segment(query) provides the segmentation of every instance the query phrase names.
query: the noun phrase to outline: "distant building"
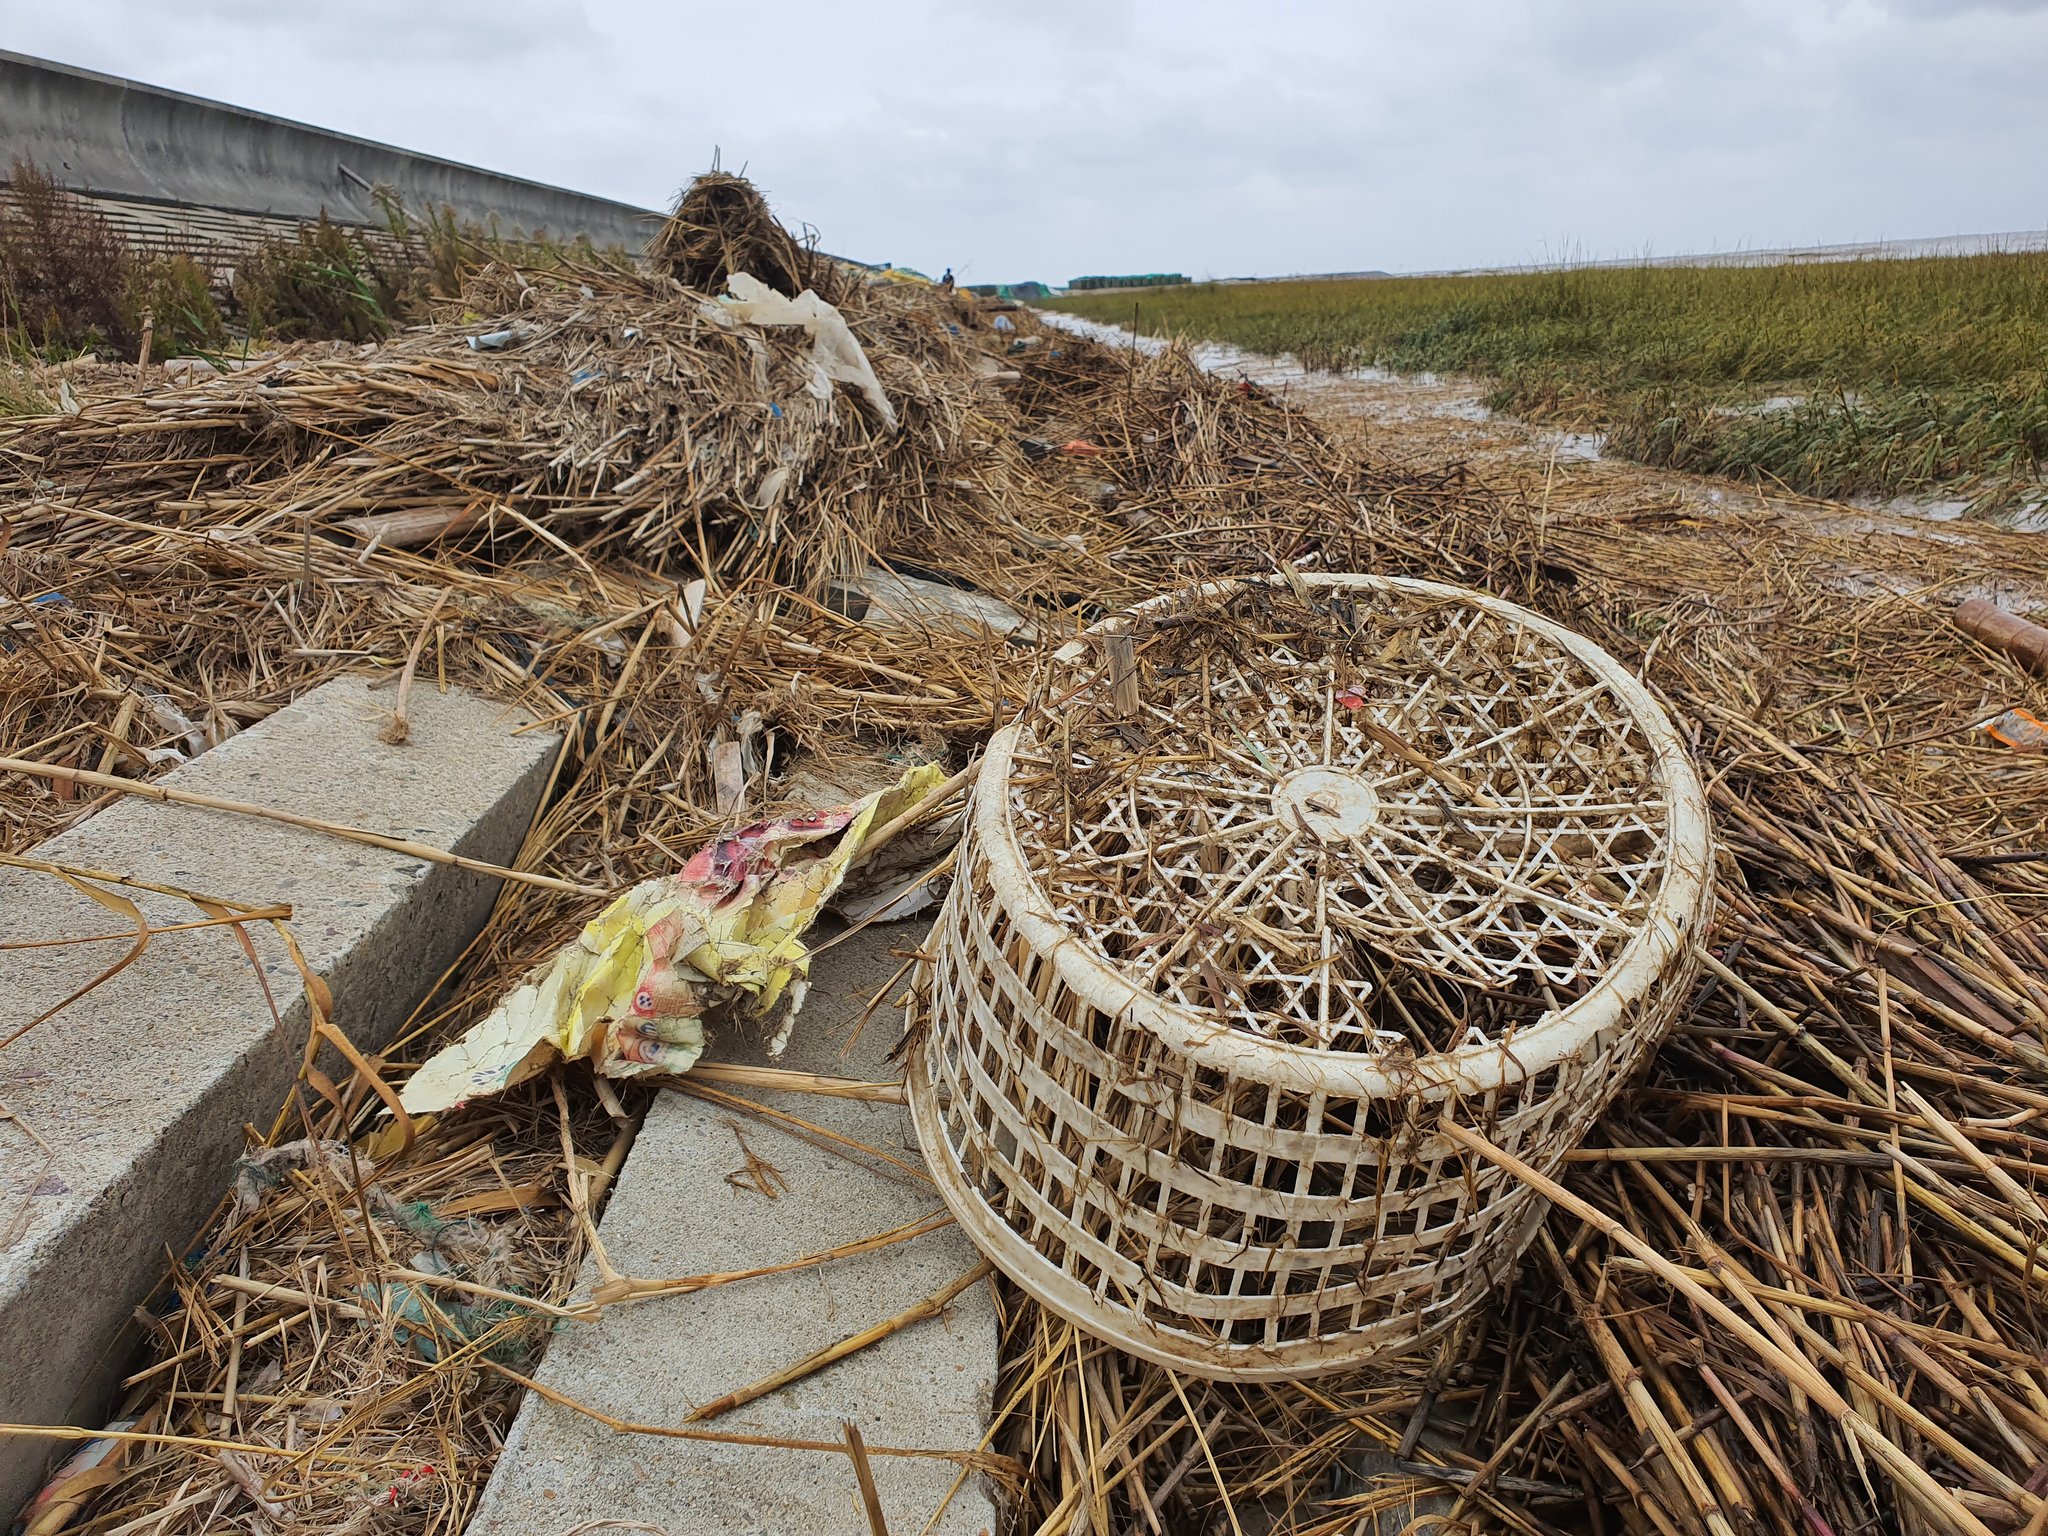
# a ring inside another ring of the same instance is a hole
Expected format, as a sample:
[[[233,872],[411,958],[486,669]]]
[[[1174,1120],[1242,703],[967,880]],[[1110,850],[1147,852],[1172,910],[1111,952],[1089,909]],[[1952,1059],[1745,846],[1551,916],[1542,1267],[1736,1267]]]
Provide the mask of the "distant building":
[[[1077,292],[1107,289],[1142,288],[1185,284],[1190,280],[1182,273],[1149,273],[1126,275],[1091,275],[1072,279],[1068,285],[1068,291]]]
[[[1030,301],[1049,297],[1053,290],[1046,284],[1035,280],[1011,284],[982,284],[970,285],[966,290],[980,297],[1019,301]]]

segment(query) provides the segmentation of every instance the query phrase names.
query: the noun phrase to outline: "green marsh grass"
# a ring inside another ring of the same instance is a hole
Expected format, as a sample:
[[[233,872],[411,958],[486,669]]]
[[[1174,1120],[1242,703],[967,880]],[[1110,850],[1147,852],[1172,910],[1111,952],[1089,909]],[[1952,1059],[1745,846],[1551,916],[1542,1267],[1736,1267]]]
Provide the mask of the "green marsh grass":
[[[1722,268],[1636,267],[1472,276],[1218,285],[1080,295],[1050,301],[1055,309],[1147,331],[1223,340],[1256,352],[1291,353],[1310,368],[1461,372],[1489,380],[1489,405],[1538,420],[1609,433],[1610,451],[1673,468],[1773,480],[1816,495],[1896,494],[1960,488],[1987,508],[2039,499],[2041,462],[2048,457],[2048,252]]]

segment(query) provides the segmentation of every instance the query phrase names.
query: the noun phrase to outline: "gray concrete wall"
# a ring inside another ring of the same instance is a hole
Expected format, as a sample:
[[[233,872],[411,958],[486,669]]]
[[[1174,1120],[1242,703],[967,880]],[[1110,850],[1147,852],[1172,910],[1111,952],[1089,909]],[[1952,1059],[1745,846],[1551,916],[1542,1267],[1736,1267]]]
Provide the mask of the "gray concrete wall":
[[[307,220],[324,213],[338,222],[379,225],[385,221],[368,187],[388,186],[414,211],[448,205],[462,218],[487,225],[494,217],[504,235],[545,232],[557,237],[587,236],[599,246],[618,245],[637,253],[661,216],[653,212],[160,88],[0,50],[0,179],[15,157],[37,164],[77,191]]]
[[[125,1365],[126,1321],[226,1190],[247,1121],[268,1128],[296,1074],[310,1025],[299,974],[273,931],[250,925],[261,977],[227,929],[158,934],[138,960],[0,1051],[0,1217],[0,1422],[99,1425]],[[288,902],[305,961],[334,993],[336,1022],[363,1051],[378,1050],[482,925],[499,887],[496,879],[244,816],[125,799],[35,849],[37,858],[254,904]],[[393,697],[351,677],[329,683],[165,777],[165,784],[285,809],[499,863],[517,855],[559,742],[504,706],[456,691],[416,690],[408,707],[413,739],[399,747],[378,740]],[[89,984],[128,947],[120,941],[0,951],[0,1039]],[[0,867],[0,942],[22,943],[118,932],[124,920],[50,874]],[[0,1523],[39,1485],[48,1459],[76,1449],[19,1436],[0,1439]],[[153,926],[199,918],[186,902],[127,889]]]

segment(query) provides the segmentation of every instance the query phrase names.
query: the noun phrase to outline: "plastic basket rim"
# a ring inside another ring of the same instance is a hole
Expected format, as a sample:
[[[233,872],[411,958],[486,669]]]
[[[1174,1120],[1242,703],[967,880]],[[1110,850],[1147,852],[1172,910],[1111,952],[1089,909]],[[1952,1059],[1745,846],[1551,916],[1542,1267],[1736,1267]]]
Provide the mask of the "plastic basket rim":
[[[1363,1054],[1260,1039],[1155,994],[1128,978],[1061,922],[1031,872],[1010,817],[1010,767],[1026,722],[1015,720],[992,737],[974,794],[973,820],[995,894],[1031,948],[1052,964],[1067,987],[1108,1016],[1137,1023],[1198,1066],[1290,1091],[1379,1099],[1481,1095],[1528,1079],[1581,1051],[1648,994],[1686,944],[1692,943],[1711,888],[1712,844],[1705,792],[1687,749],[1662,706],[1622,664],[1594,642],[1521,606],[1473,589],[1419,579],[1354,573],[1313,573],[1292,578],[1313,588],[1407,593],[1469,604],[1533,630],[1582,662],[1617,696],[1652,750],[1653,776],[1667,803],[1665,868],[1641,927],[1598,983],[1563,1009],[1547,1013],[1508,1042],[1474,1044],[1408,1058],[1392,1071]],[[1111,633],[1163,606],[1287,581],[1276,576],[1211,582],[1163,594],[1092,626],[1088,634]]]

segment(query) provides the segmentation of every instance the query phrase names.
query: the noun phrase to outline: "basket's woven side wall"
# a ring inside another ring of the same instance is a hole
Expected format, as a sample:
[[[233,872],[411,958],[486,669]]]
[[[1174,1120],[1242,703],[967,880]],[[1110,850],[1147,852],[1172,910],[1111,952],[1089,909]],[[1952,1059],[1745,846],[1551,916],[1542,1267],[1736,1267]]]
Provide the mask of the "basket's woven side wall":
[[[1499,1288],[1544,1214],[1530,1190],[1482,1162],[1476,1166],[1431,1132],[1444,1109],[1537,1168],[1552,1171],[1671,1022],[1628,1010],[1577,1054],[1512,1087],[1446,1105],[1415,1093],[1392,1101],[1287,1091],[1190,1063],[1141,1025],[1105,1015],[1069,989],[1015,931],[978,838],[971,831],[920,976],[918,1060],[910,1075],[920,1135],[949,1203],[979,1243],[1020,1283],[1067,1318],[1137,1354],[1203,1373],[1290,1378],[1424,1346]],[[1673,975],[1655,1007],[1675,1010],[1687,978]]]

